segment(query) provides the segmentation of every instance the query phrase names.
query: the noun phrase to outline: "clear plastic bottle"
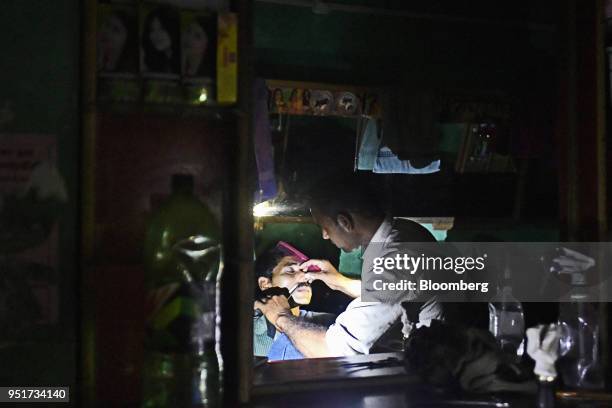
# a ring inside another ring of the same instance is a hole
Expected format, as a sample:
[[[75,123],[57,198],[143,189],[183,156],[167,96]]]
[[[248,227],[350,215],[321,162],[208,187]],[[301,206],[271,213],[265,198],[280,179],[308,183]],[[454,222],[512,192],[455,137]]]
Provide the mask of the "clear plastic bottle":
[[[576,286],[571,290],[569,301],[562,301],[559,306],[559,318],[558,323],[561,329],[561,336],[559,344],[559,352],[558,369],[565,388],[578,389],[603,389],[604,385],[603,367],[600,358],[600,328],[599,324],[600,312],[598,303],[587,302],[580,286]]]
[[[557,369],[565,388],[576,389],[604,389],[604,369],[601,358],[600,333],[601,310],[598,301],[598,293],[590,290],[587,272],[597,265],[595,259],[588,255],[573,249],[563,247],[557,249],[549,271],[560,276],[569,275],[571,279],[569,292],[561,297],[559,305],[559,312],[558,325],[561,331],[559,343],[559,358],[557,362]],[[603,255],[595,253],[595,257]]]
[[[502,282],[501,288],[498,288],[497,294],[492,298],[489,304],[489,330],[497,340],[502,350],[509,354],[522,356],[524,351],[525,322],[522,304],[512,295],[511,278],[511,272],[507,265],[504,270],[504,278]]]
[[[206,408],[220,406],[222,365],[219,349],[219,286],[222,269],[222,258],[218,226],[210,210],[193,195],[193,177],[186,175],[174,175],[172,181],[172,195],[151,218],[145,240],[145,253],[148,319],[144,358],[142,406],[146,408],[177,407],[193,407]]]

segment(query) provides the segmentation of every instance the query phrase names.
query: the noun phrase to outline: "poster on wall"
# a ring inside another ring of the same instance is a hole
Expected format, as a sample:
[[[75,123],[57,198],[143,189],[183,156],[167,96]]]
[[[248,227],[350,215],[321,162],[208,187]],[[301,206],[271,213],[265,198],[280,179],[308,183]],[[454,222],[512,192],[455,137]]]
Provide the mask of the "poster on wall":
[[[312,89],[304,88],[279,86],[281,87],[269,87],[269,111],[272,113],[285,113],[299,115],[322,115],[355,116],[363,114],[361,107],[363,101],[357,94],[349,91],[334,91],[322,89]]]
[[[138,23],[136,7],[127,5],[103,4],[98,7],[97,63],[98,75],[102,77],[134,77],[138,72]]]
[[[214,97],[213,93],[216,67],[217,15],[212,13],[189,11],[181,11],[181,73],[188,95],[188,102],[194,104],[210,102]]]
[[[50,135],[30,134],[0,134],[0,271],[0,339],[5,340],[17,340],[35,327],[42,325],[52,325],[58,322],[59,306],[58,289],[60,284],[58,266],[58,219],[68,198],[65,183],[56,166],[56,138]]]
[[[141,71],[145,81],[143,85],[143,98],[144,102],[161,103],[180,103],[183,98],[179,82],[181,69],[180,40],[180,14],[178,9],[164,4],[146,3],[142,8],[140,27],[141,63]]]
[[[139,55],[138,17],[136,5],[121,4],[101,4],[98,8],[97,49],[98,99],[102,101],[127,102],[135,102],[139,97],[139,85],[137,80]]]
[[[141,65],[142,71],[145,76],[167,79],[178,79],[180,72],[180,18],[178,9],[165,5],[149,3],[144,6],[141,22]]]

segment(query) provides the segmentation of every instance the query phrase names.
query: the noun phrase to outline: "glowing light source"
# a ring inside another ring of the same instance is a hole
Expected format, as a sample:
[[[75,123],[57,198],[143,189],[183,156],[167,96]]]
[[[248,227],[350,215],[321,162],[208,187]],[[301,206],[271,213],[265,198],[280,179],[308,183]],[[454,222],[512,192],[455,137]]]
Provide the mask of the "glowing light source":
[[[253,216],[256,217],[261,217],[271,215],[277,210],[276,206],[272,204],[268,201],[264,201],[264,202],[258,204],[253,207]]]
[[[200,92],[199,99],[198,97],[199,102],[206,102],[207,100],[207,93],[206,89],[202,89],[201,94]]]
[[[254,218],[261,217],[278,216],[291,214],[291,216],[304,216],[304,204],[300,202],[290,201],[283,198],[276,197],[260,203],[253,206],[253,214]]]

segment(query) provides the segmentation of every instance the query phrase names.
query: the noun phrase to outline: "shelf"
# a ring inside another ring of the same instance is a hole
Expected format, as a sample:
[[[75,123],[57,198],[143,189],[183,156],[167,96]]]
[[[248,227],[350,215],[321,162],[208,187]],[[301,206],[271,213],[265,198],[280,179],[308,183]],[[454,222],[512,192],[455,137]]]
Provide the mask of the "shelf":
[[[317,114],[301,113],[297,113],[286,111],[288,112],[270,112],[269,115],[273,117],[281,115],[284,116],[290,116],[310,118],[334,118],[357,119],[364,119],[371,118],[371,116],[361,114],[355,115],[346,115],[331,113],[333,114]]]
[[[261,229],[265,224],[278,223],[289,223],[312,224],[315,222],[310,215],[290,215],[274,214],[276,215],[256,216],[254,218],[255,229]],[[395,218],[411,220],[420,224],[432,224],[434,230],[439,231],[449,231],[454,227],[455,217],[411,217],[399,216]]]
[[[266,84],[269,94],[269,110],[271,114],[323,117],[343,117],[357,119],[363,117],[380,117],[379,89],[361,86],[298,81],[266,79]]]
[[[123,102],[99,102],[90,106],[91,109],[99,111],[126,115],[137,114],[148,114],[169,116],[176,117],[199,117],[217,120],[226,120],[235,119],[236,117],[243,116],[241,111],[235,106],[221,106],[209,105],[195,106],[183,104],[162,104],[134,102],[135,103]]]

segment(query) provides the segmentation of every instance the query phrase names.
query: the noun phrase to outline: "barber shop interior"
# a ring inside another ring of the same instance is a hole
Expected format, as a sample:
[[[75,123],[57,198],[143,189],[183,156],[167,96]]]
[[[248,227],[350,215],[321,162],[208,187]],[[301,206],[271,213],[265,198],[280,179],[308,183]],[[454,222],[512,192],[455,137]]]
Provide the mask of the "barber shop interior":
[[[612,0],[82,0],[4,0],[1,7],[0,166],[0,407],[42,402],[60,407],[113,408],[291,408],[612,407],[610,351],[612,284],[611,182],[612,130]]]

